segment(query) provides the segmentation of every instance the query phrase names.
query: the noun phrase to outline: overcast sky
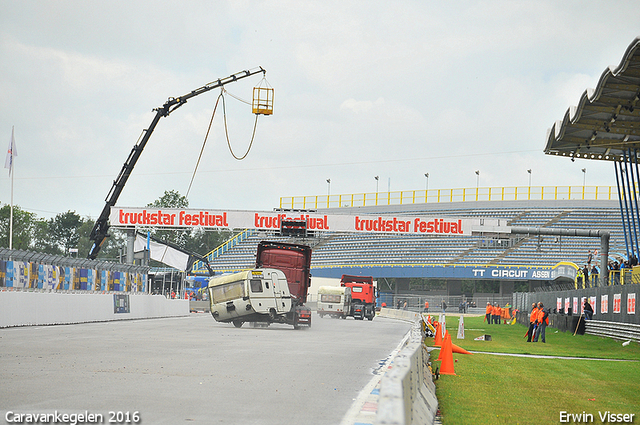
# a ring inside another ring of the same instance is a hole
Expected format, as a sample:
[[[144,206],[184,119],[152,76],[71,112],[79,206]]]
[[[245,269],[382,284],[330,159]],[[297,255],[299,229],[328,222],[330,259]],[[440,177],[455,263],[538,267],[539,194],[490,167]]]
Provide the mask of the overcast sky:
[[[238,162],[230,155],[219,108],[188,200],[193,208],[272,210],[283,196],[376,192],[375,176],[379,176],[379,191],[424,190],[429,172],[429,189],[475,188],[478,169],[480,187],[527,186],[531,168],[532,185],[582,185],[586,167],[586,185],[616,185],[612,163],[552,157],[543,154],[548,129],[595,84],[608,66],[618,66],[628,45],[640,34],[640,8],[636,1],[352,1],[63,1],[0,1],[0,148],[8,146],[14,125],[18,156],[15,160],[14,203],[45,218],[70,210],[95,219],[100,214],[113,182],[140,135],[154,117],[153,108],[219,78],[260,65],[267,70],[266,79],[275,90],[274,115],[259,117],[253,146],[246,159]],[[187,191],[219,90],[199,95],[159,123],[118,201],[118,206],[141,207],[159,198],[167,190]],[[226,95],[229,138],[235,153],[242,155],[251,140],[254,118],[248,105]],[[262,76],[254,76],[225,86],[229,93],[249,101]],[[9,204],[10,182],[6,168],[0,177],[0,203]]]

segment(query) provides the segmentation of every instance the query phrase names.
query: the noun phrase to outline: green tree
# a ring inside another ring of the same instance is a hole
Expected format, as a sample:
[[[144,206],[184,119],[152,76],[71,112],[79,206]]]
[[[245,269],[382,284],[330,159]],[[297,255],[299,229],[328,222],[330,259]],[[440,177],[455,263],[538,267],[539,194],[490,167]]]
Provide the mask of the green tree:
[[[163,196],[146,206],[150,208],[188,208],[189,204],[187,198],[176,191],[172,190],[168,191],[165,191]],[[189,229],[179,230],[163,230],[154,228],[149,230],[155,237],[172,243],[182,248],[186,248],[191,233]]]
[[[230,238],[233,233],[229,231],[194,229],[191,233],[184,248],[189,251],[204,256]]]
[[[189,204],[188,199],[177,191],[173,190],[163,192],[163,196],[151,203],[147,205],[147,207],[156,208],[188,208]]]
[[[64,254],[56,242],[51,231],[49,222],[43,219],[39,219],[34,223],[33,238],[33,243],[31,248],[35,251],[40,252],[57,255],[62,255]]]
[[[65,213],[61,213],[57,215],[49,221],[49,227],[55,242],[62,251],[65,254],[69,252],[69,248],[77,248],[80,236],[79,233],[79,229],[83,223],[83,219],[74,211],[68,211]]]
[[[23,210],[18,206],[13,206],[13,232],[12,245],[13,249],[20,249],[25,250],[31,248],[33,242],[34,228],[36,218],[35,214]],[[4,205],[0,210],[0,244],[4,247],[9,248],[10,219],[10,205]]]

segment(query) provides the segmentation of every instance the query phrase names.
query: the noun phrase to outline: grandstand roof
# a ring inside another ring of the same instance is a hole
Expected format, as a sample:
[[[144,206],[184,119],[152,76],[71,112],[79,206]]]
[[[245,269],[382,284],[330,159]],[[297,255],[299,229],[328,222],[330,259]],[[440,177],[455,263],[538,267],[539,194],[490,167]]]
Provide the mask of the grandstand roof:
[[[568,109],[562,121],[556,122],[548,132],[547,143],[544,152],[548,154],[588,159],[616,161],[621,160],[628,149],[640,149],[640,36],[629,45],[619,65],[615,68],[607,68],[601,76],[595,89],[588,89],[583,93],[577,106]]]

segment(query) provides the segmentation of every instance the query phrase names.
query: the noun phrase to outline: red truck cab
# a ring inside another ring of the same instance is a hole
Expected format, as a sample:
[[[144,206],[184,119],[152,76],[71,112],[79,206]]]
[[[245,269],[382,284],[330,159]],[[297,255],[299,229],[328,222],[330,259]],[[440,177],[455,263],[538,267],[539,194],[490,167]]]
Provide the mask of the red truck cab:
[[[351,308],[349,315],[354,317],[357,320],[362,320],[366,317],[368,320],[372,320],[375,316],[376,290],[373,281],[373,277],[369,276],[359,276],[343,275],[341,279],[341,286],[350,288],[352,301]]]
[[[256,268],[274,268],[282,271],[286,276],[294,307],[288,319],[296,328],[301,325],[311,326],[311,310],[303,304],[307,301],[308,290],[311,284],[311,276],[310,272],[311,254],[312,250],[309,246],[303,245],[266,241],[261,241],[258,246],[256,257]]]

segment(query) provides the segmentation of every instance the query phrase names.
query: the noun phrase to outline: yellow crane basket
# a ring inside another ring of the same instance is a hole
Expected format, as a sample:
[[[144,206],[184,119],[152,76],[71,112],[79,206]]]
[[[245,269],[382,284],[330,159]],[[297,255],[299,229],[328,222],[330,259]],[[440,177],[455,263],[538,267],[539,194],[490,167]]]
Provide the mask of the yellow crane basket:
[[[252,113],[257,114],[269,115],[273,114],[274,89],[270,87],[254,87],[253,92]]]

